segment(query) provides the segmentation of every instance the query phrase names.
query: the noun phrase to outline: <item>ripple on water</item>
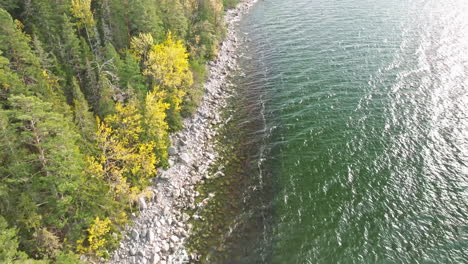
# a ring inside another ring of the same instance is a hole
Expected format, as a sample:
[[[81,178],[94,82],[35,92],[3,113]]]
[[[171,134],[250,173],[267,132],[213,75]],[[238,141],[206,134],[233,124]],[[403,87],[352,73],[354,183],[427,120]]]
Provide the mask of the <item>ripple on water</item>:
[[[240,26],[248,40],[241,63],[246,76],[238,79],[239,95],[252,99],[236,107],[262,109],[261,128],[249,135],[253,138],[263,138],[253,147],[261,149],[261,161],[253,173],[271,181],[257,181],[251,190],[268,189],[271,200],[259,199],[257,207],[249,207],[247,218],[264,219],[256,238],[258,243],[238,242],[257,246],[237,251],[231,262],[251,264],[257,253],[265,263],[468,263],[468,231],[468,11],[468,1],[350,0],[270,0],[260,1]]]

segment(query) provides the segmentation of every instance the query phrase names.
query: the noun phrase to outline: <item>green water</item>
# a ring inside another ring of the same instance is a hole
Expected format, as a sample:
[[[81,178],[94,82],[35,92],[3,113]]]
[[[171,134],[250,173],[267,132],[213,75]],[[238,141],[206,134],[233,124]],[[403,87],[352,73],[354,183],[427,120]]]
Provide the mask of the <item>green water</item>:
[[[244,115],[246,122],[256,121],[255,130],[249,132],[247,138],[255,138],[255,144],[246,143],[252,149],[248,171],[255,183],[245,192],[246,202],[243,221],[236,220],[232,233],[250,233],[232,246],[227,263],[468,263],[468,0],[432,1],[384,0],[260,0],[240,24],[240,35],[245,41],[240,63],[243,74],[238,78],[239,96],[252,99],[237,106],[241,109],[255,109]]]

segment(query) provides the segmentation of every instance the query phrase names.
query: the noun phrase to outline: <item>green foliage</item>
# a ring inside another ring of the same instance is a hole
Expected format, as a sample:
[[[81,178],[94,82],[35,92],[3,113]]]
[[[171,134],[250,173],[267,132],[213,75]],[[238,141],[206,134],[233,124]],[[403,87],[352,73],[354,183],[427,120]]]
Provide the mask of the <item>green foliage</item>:
[[[223,3],[219,0],[73,0],[61,1],[39,0],[30,1],[0,0],[0,263],[79,263],[77,254],[85,254],[96,258],[107,257],[107,252],[117,246],[117,239],[137,198],[150,183],[150,179],[155,176],[158,166],[168,166],[169,132],[183,128],[181,114],[187,116],[194,111],[203,93],[204,63],[216,55],[218,43],[223,35]]]
[[[29,259],[25,253],[18,250],[17,232],[14,228],[8,228],[8,225],[4,218],[0,216],[0,263],[11,264],[44,264],[48,261],[40,261]]]

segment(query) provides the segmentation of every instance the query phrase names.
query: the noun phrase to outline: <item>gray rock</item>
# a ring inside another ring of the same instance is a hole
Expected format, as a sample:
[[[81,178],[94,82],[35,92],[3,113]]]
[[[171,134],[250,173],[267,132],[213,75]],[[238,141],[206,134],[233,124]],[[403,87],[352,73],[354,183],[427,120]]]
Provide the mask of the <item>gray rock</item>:
[[[169,244],[166,242],[164,242],[162,246],[162,250],[165,252],[168,252],[170,248]]]
[[[160,254],[155,253],[155,255],[154,253],[151,259],[151,264],[157,264],[159,263],[161,259],[159,255]]]
[[[137,255],[144,258],[145,256],[145,255],[144,251],[141,250],[137,252]]]
[[[132,256],[136,255],[136,249],[135,248],[131,248],[129,251],[129,255]]]
[[[140,239],[143,241],[141,242],[145,242],[145,239],[147,235],[147,230],[145,229],[146,230],[142,230],[140,234]]]
[[[138,204],[140,208],[140,209],[144,210],[147,209],[147,205],[144,197],[140,197],[138,200]]]
[[[175,243],[177,243],[179,240],[180,239],[176,236],[174,235],[173,234],[170,238],[171,241]]]
[[[155,246],[153,250],[153,252],[158,253],[162,250],[161,249],[159,246]]]
[[[131,236],[134,240],[138,240],[139,236],[139,235],[138,231],[134,230],[131,231]]]
[[[155,235],[153,231],[151,230],[150,229],[147,233],[146,238],[147,236],[147,241],[149,242],[153,242],[155,238]]]
[[[182,218],[183,221],[186,222],[190,219],[190,217],[187,213],[183,213]]]
[[[215,173],[214,176],[215,177],[224,177],[225,175],[223,172],[219,171]]]
[[[173,156],[177,154],[177,150],[174,146],[170,146],[168,149],[168,154],[171,156]]]
[[[191,160],[190,156],[186,153],[182,153],[180,156],[180,159],[183,163],[188,164],[192,161]]]

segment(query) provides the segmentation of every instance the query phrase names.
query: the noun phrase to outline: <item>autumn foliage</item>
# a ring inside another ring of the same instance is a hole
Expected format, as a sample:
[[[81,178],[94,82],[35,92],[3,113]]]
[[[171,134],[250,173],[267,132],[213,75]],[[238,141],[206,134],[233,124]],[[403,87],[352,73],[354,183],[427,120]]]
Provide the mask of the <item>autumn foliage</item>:
[[[5,0],[0,3],[0,263],[78,263],[78,254],[84,254],[95,259],[106,257],[117,244],[122,230],[138,199],[156,176],[158,167],[168,166],[168,148],[171,144],[169,134],[182,128],[182,117],[190,115],[200,98],[204,76],[204,63],[213,58],[224,31],[222,23],[223,2],[219,0],[135,0],[68,0],[60,1],[38,0],[31,1]]]

